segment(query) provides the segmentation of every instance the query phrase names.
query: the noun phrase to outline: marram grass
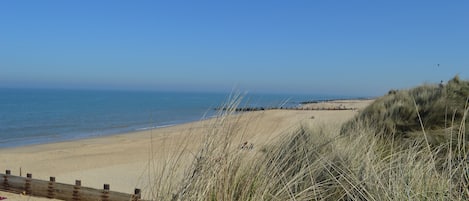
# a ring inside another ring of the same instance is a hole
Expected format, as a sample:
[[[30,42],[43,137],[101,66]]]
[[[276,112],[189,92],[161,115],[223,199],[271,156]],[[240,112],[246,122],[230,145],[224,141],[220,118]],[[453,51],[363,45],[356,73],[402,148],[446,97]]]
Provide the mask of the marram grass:
[[[226,117],[231,115],[234,110],[229,110],[218,118],[216,122],[207,132],[205,143],[194,157],[192,165],[187,169],[182,181],[169,180],[172,188],[155,188],[159,197],[153,197],[157,200],[336,200],[469,200],[468,175],[469,169],[465,134],[467,126],[467,99],[469,95],[469,83],[456,78],[443,85],[426,85],[409,90],[395,91],[377,100],[340,129],[335,126],[312,127],[307,125],[300,126],[295,132],[286,133],[280,138],[264,147],[260,147],[248,152],[238,149],[231,139],[244,127],[232,121],[226,121]],[[430,145],[427,138],[412,136],[419,132],[419,136],[437,131],[443,132],[444,139],[454,139],[447,141],[436,141]],[[235,100],[230,106],[236,107],[239,101]],[[163,182],[158,185],[169,185]]]
[[[445,84],[428,84],[407,90],[391,90],[389,94],[379,98],[366,108],[353,120],[342,126],[342,133],[346,135],[349,129],[357,122],[367,121],[387,136],[392,136],[402,138],[421,136],[425,133],[428,139],[431,144],[437,144],[444,143],[457,135],[451,135],[460,131],[464,133],[467,129],[466,118],[466,114],[468,109],[469,87],[469,82],[461,80],[457,76]]]

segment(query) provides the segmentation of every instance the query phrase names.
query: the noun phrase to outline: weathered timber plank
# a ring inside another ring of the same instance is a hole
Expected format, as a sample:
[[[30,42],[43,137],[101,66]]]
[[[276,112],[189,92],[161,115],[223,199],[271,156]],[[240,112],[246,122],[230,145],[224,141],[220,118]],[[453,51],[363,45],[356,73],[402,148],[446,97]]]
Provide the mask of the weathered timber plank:
[[[16,193],[22,193],[34,196],[41,197],[53,198],[62,200],[79,201],[136,201],[140,200],[140,190],[136,188],[136,195],[112,191],[109,190],[109,185],[105,184],[104,189],[97,189],[81,186],[81,181],[76,181],[75,185],[61,183],[55,182],[55,178],[51,176],[50,181],[46,181],[37,179],[33,179],[31,174],[28,174],[28,177],[23,177],[11,175],[10,172],[5,172],[8,174],[0,174],[0,189]]]

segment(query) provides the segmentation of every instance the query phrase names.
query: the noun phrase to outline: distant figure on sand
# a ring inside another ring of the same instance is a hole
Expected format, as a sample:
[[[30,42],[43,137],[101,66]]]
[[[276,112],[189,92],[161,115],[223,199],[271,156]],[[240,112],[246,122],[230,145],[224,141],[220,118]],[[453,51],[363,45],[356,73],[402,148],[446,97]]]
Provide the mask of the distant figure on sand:
[[[241,149],[242,149],[245,150],[243,149],[252,150],[254,146],[253,143],[248,143],[248,141],[245,141],[245,142],[241,144]]]

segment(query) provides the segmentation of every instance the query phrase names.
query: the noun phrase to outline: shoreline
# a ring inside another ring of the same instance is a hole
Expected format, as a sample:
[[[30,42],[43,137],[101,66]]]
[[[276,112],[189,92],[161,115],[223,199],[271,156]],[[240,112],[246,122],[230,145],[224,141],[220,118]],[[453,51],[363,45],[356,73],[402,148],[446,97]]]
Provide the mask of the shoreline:
[[[144,195],[150,193],[153,180],[157,177],[158,171],[180,154],[181,164],[175,175],[182,175],[203,143],[204,137],[214,126],[218,119],[211,118],[198,121],[142,131],[62,142],[0,149],[0,172],[10,168],[13,175],[19,175],[21,170],[22,174],[31,173],[34,178],[47,180],[51,176],[55,176],[58,182],[72,184],[77,179],[82,180],[83,186],[100,189],[104,183],[110,184],[111,190],[131,194],[134,188],[141,188]],[[346,110],[333,110],[329,111],[311,110],[270,110],[266,111],[244,112],[239,115],[228,116],[226,122],[233,125],[231,127],[240,133],[232,139],[232,145],[237,147],[244,142],[252,143],[255,147],[250,151],[257,152],[272,141],[277,140],[284,134],[292,131],[302,125],[321,126],[325,124],[337,126],[354,116],[358,111]],[[372,101],[363,101],[355,103],[360,107],[366,106]]]
[[[150,123],[138,125],[131,125],[124,129],[114,128],[105,128],[101,130],[89,131],[76,131],[67,133],[42,136],[30,136],[22,138],[7,139],[3,141],[0,138],[0,150],[5,149],[38,145],[65,142],[88,139],[119,135],[139,132],[162,128],[175,126],[202,121],[213,118],[215,118],[217,113],[226,110],[226,108],[213,108],[206,111],[216,110],[213,114],[207,117],[203,116],[199,119],[192,118],[184,120],[176,120],[167,122],[162,124],[156,123]],[[338,98],[328,99],[313,101],[303,101],[299,102],[299,105],[290,107],[240,107],[236,109],[236,112],[248,112],[270,110],[344,110],[353,110],[357,108],[347,108],[319,107],[315,108],[307,107],[308,105],[315,104],[334,103],[342,101],[364,101],[373,100],[373,98],[354,98],[352,99]]]
[[[16,138],[11,140],[0,141],[0,143],[5,144],[11,143],[11,145],[0,145],[0,150],[21,147],[33,146],[38,145],[58,143],[73,141],[89,139],[105,137],[117,135],[122,135],[140,132],[156,129],[164,128],[188,124],[209,119],[215,117],[213,116],[195,120],[185,120],[169,122],[166,124],[161,124],[155,123],[156,126],[151,126],[147,124],[140,126],[131,126],[127,129],[120,130],[118,129],[104,129],[103,131],[85,132],[78,132],[65,134],[65,136],[59,137],[52,137],[55,136],[60,136],[60,134],[55,135],[41,136],[20,138]]]

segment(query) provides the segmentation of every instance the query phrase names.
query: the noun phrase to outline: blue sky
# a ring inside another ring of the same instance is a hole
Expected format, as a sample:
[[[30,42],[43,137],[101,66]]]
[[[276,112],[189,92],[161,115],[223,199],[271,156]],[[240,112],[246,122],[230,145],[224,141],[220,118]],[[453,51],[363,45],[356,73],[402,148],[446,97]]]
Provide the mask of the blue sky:
[[[329,94],[367,96],[382,95],[392,88],[407,88],[427,82],[438,83],[459,74],[461,78],[469,79],[469,1],[143,1],[62,1],[56,0],[26,1],[0,0],[0,87],[82,88],[105,89],[200,91],[230,91],[233,87],[254,92]]]

